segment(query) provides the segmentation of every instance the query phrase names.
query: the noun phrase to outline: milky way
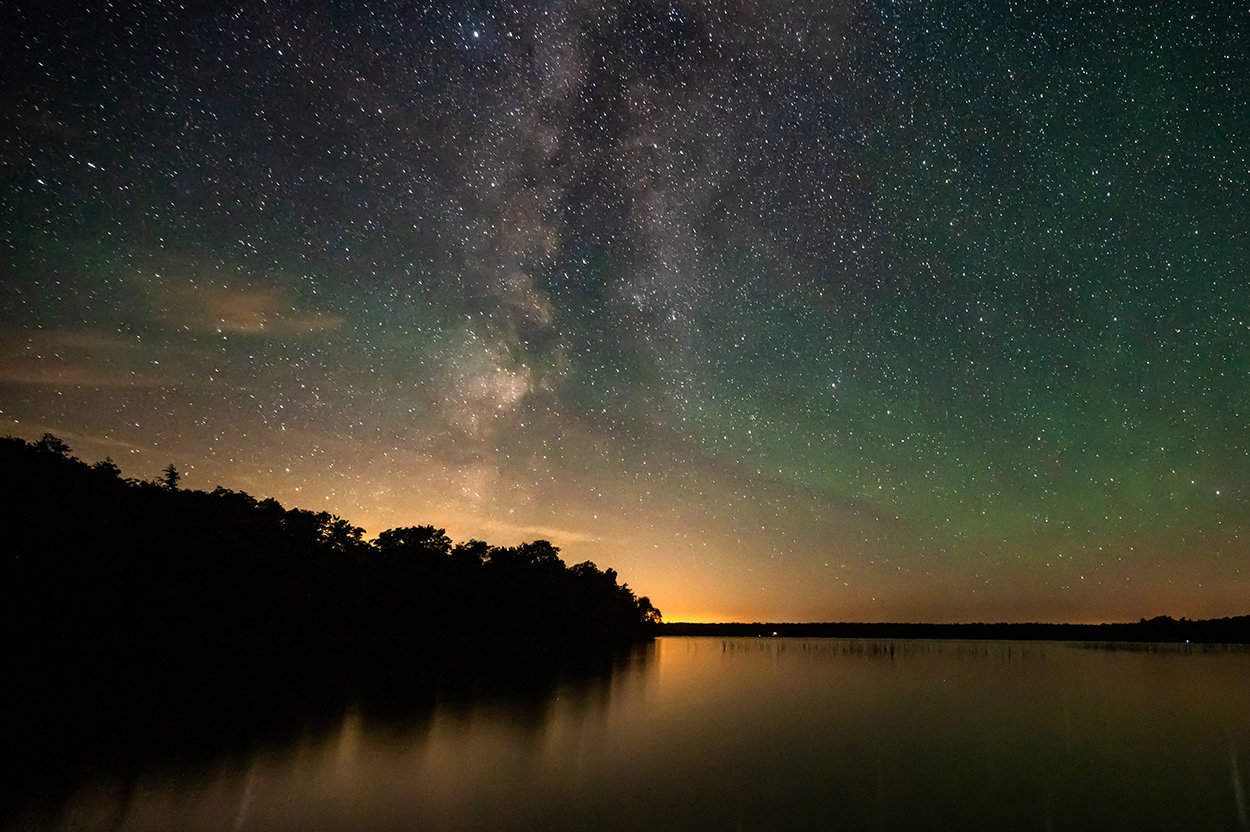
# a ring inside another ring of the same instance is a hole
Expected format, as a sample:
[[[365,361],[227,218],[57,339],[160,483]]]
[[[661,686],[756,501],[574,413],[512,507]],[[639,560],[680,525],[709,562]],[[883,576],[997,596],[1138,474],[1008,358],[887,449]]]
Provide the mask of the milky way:
[[[0,296],[0,417],[8,434],[63,436],[83,459],[114,458],[128,476],[151,477],[172,460],[193,489],[221,485],[344,516],[370,530],[427,522],[500,544],[547,537],[572,561],[610,564],[673,619],[898,620],[1095,620],[1250,612],[1250,60],[1250,13],[1221,4],[930,4],[906,2],[244,3],[48,4],[17,0],[3,12],[0,229],[6,290]]]

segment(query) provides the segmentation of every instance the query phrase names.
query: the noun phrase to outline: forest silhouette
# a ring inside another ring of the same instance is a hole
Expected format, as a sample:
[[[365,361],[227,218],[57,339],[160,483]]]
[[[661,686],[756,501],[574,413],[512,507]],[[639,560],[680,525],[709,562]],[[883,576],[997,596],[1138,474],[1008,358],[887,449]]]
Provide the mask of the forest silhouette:
[[[139,771],[175,760],[213,760],[337,725],[348,708],[383,721],[423,718],[435,703],[498,699],[516,707],[542,708],[561,691],[600,685],[617,663],[647,647],[661,613],[607,570],[587,561],[568,567],[545,539],[499,547],[476,539],[454,544],[440,527],[421,525],[387,530],[368,541],[362,529],[332,514],[295,508],[220,487],[210,492],[181,489],[182,474],[170,463],[154,481],[127,479],[109,458],[91,465],[76,459],[65,441],[47,434],[36,442],[0,437],[0,536],[3,559],[0,594],[6,628],[2,673],[9,681],[0,713],[1,763],[12,774],[0,788],[0,828],[6,828],[10,812],[57,804],[82,783],[104,776],[132,784]]]
[[[171,463],[154,482],[127,479],[109,458],[91,465],[75,458],[65,441],[49,434],[34,443],[11,437],[0,439],[0,467],[4,472],[0,515],[6,541],[2,588],[12,655],[36,662],[121,659],[133,664],[312,660],[333,665],[391,661],[445,651],[484,641],[545,650],[628,642],[651,636],[661,612],[618,580],[616,572],[588,562],[565,566],[556,547],[544,540],[499,547],[476,539],[454,544],[440,528],[424,525],[390,529],[367,541],[363,529],[333,514],[296,508],[221,487],[209,492],[179,489],[181,475]]]

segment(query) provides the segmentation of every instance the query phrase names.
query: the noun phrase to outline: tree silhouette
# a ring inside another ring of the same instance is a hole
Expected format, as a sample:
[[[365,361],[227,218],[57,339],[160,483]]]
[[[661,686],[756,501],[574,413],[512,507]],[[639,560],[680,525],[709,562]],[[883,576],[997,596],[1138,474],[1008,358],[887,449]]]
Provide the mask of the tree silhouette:
[[[647,624],[652,625],[660,624],[662,621],[661,611],[654,607],[648,597],[643,596],[637,599],[637,605],[642,621]]]
[[[181,481],[182,476],[173,463],[169,463],[161,472],[161,475],[158,480],[159,484],[171,491],[177,490],[179,482]]]
[[[35,448],[43,453],[64,458],[71,458],[70,446],[61,439],[50,433],[44,433],[40,439],[35,444]]]
[[[564,569],[564,562],[558,557],[559,549],[546,540],[541,539],[511,547],[497,547],[490,550],[488,563],[496,568],[515,569]]]
[[[126,479],[111,459],[90,465],[71,456],[67,443],[49,434],[34,442],[0,437],[0,528],[0,604],[5,610],[10,644],[30,653],[30,663],[124,663],[137,669],[266,666],[275,662],[317,667],[329,660],[370,673],[414,665],[413,659],[478,654],[478,645],[493,645],[492,653],[596,649],[651,636],[661,616],[650,604],[589,561],[567,568],[551,541],[538,540],[500,547],[476,539],[453,544],[443,528],[421,524],[389,529],[367,542],[362,528],[327,512],[285,507],[271,497],[263,500],[219,486],[210,492],[180,489],[181,473],[170,463],[155,482]]]
[[[465,542],[456,543],[450,553],[451,562],[462,568],[475,569],[481,567],[489,556],[490,546],[484,541],[473,539]]]
[[[363,528],[351,525],[348,521],[337,516],[331,516],[328,522],[324,524],[322,531],[322,539],[327,546],[334,551],[342,553],[353,551],[363,545]]]
[[[381,533],[373,544],[378,551],[388,555],[412,558],[422,562],[440,561],[449,556],[452,545],[444,530],[428,525],[390,529]]]
[[[102,460],[98,461],[91,466],[92,470],[100,474],[111,478],[120,479],[121,475],[121,470],[110,457],[106,457]]]

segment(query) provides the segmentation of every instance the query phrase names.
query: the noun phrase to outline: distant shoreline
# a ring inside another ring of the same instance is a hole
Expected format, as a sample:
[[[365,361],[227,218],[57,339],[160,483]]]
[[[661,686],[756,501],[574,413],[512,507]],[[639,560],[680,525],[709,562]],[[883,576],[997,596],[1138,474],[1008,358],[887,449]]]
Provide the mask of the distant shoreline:
[[[836,622],[812,623],[757,622],[753,623],[666,623],[657,625],[655,634],[659,636],[690,636],[874,638],[1067,641],[1232,644],[1250,644],[1250,615],[1226,618],[1194,620],[1161,616],[1132,623],[1076,624],[1030,623],[970,623],[948,624]]]

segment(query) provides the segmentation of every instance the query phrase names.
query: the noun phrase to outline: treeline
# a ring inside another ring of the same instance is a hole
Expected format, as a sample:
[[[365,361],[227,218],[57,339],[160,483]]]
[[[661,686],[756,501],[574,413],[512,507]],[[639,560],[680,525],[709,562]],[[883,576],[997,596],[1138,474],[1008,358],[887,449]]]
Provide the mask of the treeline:
[[[1164,616],[1124,623],[1083,624],[1023,623],[958,623],[954,624],[833,622],[825,623],[670,623],[658,625],[657,635],[765,637],[809,637],[895,639],[968,639],[1133,642],[1250,643],[1250,615],[1214,619],[1194,620]]]
[[[476,539],[454,544],[442,530],[428,525],[391,529],[368,541],[362,529],[335,515],[295,508],[220,487],[211,492],[179,489],[179,474],[171,464],[154,483],[124,478],[110,459],[90,465],[75,458],[62,440],[47,434],[33,444],[13,437],[0,438],[0,529],[4,539],[0,599],[5,608],[10,654],[121,657],[140,661],[289,660],[295,656],[356,663],[500,641],[539,648],[621,642],[651,635],[661,613],[618,581],[615,571],[586,562],[566,567],[556,547],[543,540],[497,547]]]

